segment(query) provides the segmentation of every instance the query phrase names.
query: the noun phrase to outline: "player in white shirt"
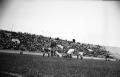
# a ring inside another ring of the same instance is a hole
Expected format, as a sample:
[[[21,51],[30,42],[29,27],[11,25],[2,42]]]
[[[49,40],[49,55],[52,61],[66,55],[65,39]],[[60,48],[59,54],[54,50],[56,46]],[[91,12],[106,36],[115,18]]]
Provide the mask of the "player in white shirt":
[[[79,55],[81,60],[83,59],[83,53],[85,52],[78,52],[77,59],[79,58]]]
[[[70,57],[71,59],[72,57],[72,55],[75,50],[76,49],[69,49],[67,53]]]

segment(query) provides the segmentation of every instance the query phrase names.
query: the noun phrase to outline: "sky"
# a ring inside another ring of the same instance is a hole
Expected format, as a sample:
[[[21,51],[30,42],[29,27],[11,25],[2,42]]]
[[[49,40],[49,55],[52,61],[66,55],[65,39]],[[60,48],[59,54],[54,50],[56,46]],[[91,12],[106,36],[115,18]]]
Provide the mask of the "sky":
[[[110,46],[120,47],[120,22],[120,1],[111,1],[93,0],[89,1],[85,0],[86,1],[80,0],[1,0],[0,3],[0,29],[15,31],[32,33],[35,34],[42,35],[55,38],[56,37],[58,37],[62,39],[69,40],[76,39],[77,42],[86,43],[103,45]]]

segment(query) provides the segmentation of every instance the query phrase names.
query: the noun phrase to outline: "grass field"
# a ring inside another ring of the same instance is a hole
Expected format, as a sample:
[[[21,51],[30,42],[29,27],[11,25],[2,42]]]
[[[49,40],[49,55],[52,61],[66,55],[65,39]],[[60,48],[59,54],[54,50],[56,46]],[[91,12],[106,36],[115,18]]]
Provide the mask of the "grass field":
[[[69,59],[53,57],[44,57],[37,55],[23,55],[8,53],[0,53],[0,73],[2,72],[15,73],[19,74],[25,77],[120,77],[120,62],[118,61],[110,61],[94,60],[85,60]],[[0,75],[4,77],[6,76]],[[10,77],[12,77],[11,75]]]

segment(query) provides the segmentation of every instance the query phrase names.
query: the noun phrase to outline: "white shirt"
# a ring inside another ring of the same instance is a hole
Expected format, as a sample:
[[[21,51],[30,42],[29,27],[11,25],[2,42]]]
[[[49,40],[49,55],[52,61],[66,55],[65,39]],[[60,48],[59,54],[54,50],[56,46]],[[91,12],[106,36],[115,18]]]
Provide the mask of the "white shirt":
[[[47,48],[50,50],[51,50],[51,48]]]
[[[83,52],[78,52],[79,55],[83,55]]]
[[[62,49],[63,49],[63,46],[61,45],[56,45],[59,47]]]
[[[62,53],[61,55],[58,51],[54,52],[60,57],[62,57]]]
[[[67,53],[70,54],[72,54],[74,51],[74,49],[69,49]]]

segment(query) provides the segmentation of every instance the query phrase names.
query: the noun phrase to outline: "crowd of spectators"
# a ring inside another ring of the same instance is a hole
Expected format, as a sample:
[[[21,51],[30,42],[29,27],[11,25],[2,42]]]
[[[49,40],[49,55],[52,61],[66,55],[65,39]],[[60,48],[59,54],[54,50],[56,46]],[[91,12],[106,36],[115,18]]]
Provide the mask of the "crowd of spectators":
[[[74,38],[72,41],[65,40],[58,38],[45,37],[41,35],[37,35],[28,33],[14,32],[12,31],[0,30],[0,49],[4,49],[17,50],[27,51],[38,52],[42,51],[43,46],[44,48],[55,47],[53,48],[60,52],[64,53],[68,51],[69,48],[73,48],[77,50],[77,51],[84,52],[84,55],[87,56],[100,57],[104,57],[104,55],[105,55],[107,51],[105,50],[104,46],[89,44],[81,43],[77,42],[76,43]],[[63,46],[63,49],[62,49],[56,46],[59,45]]]

